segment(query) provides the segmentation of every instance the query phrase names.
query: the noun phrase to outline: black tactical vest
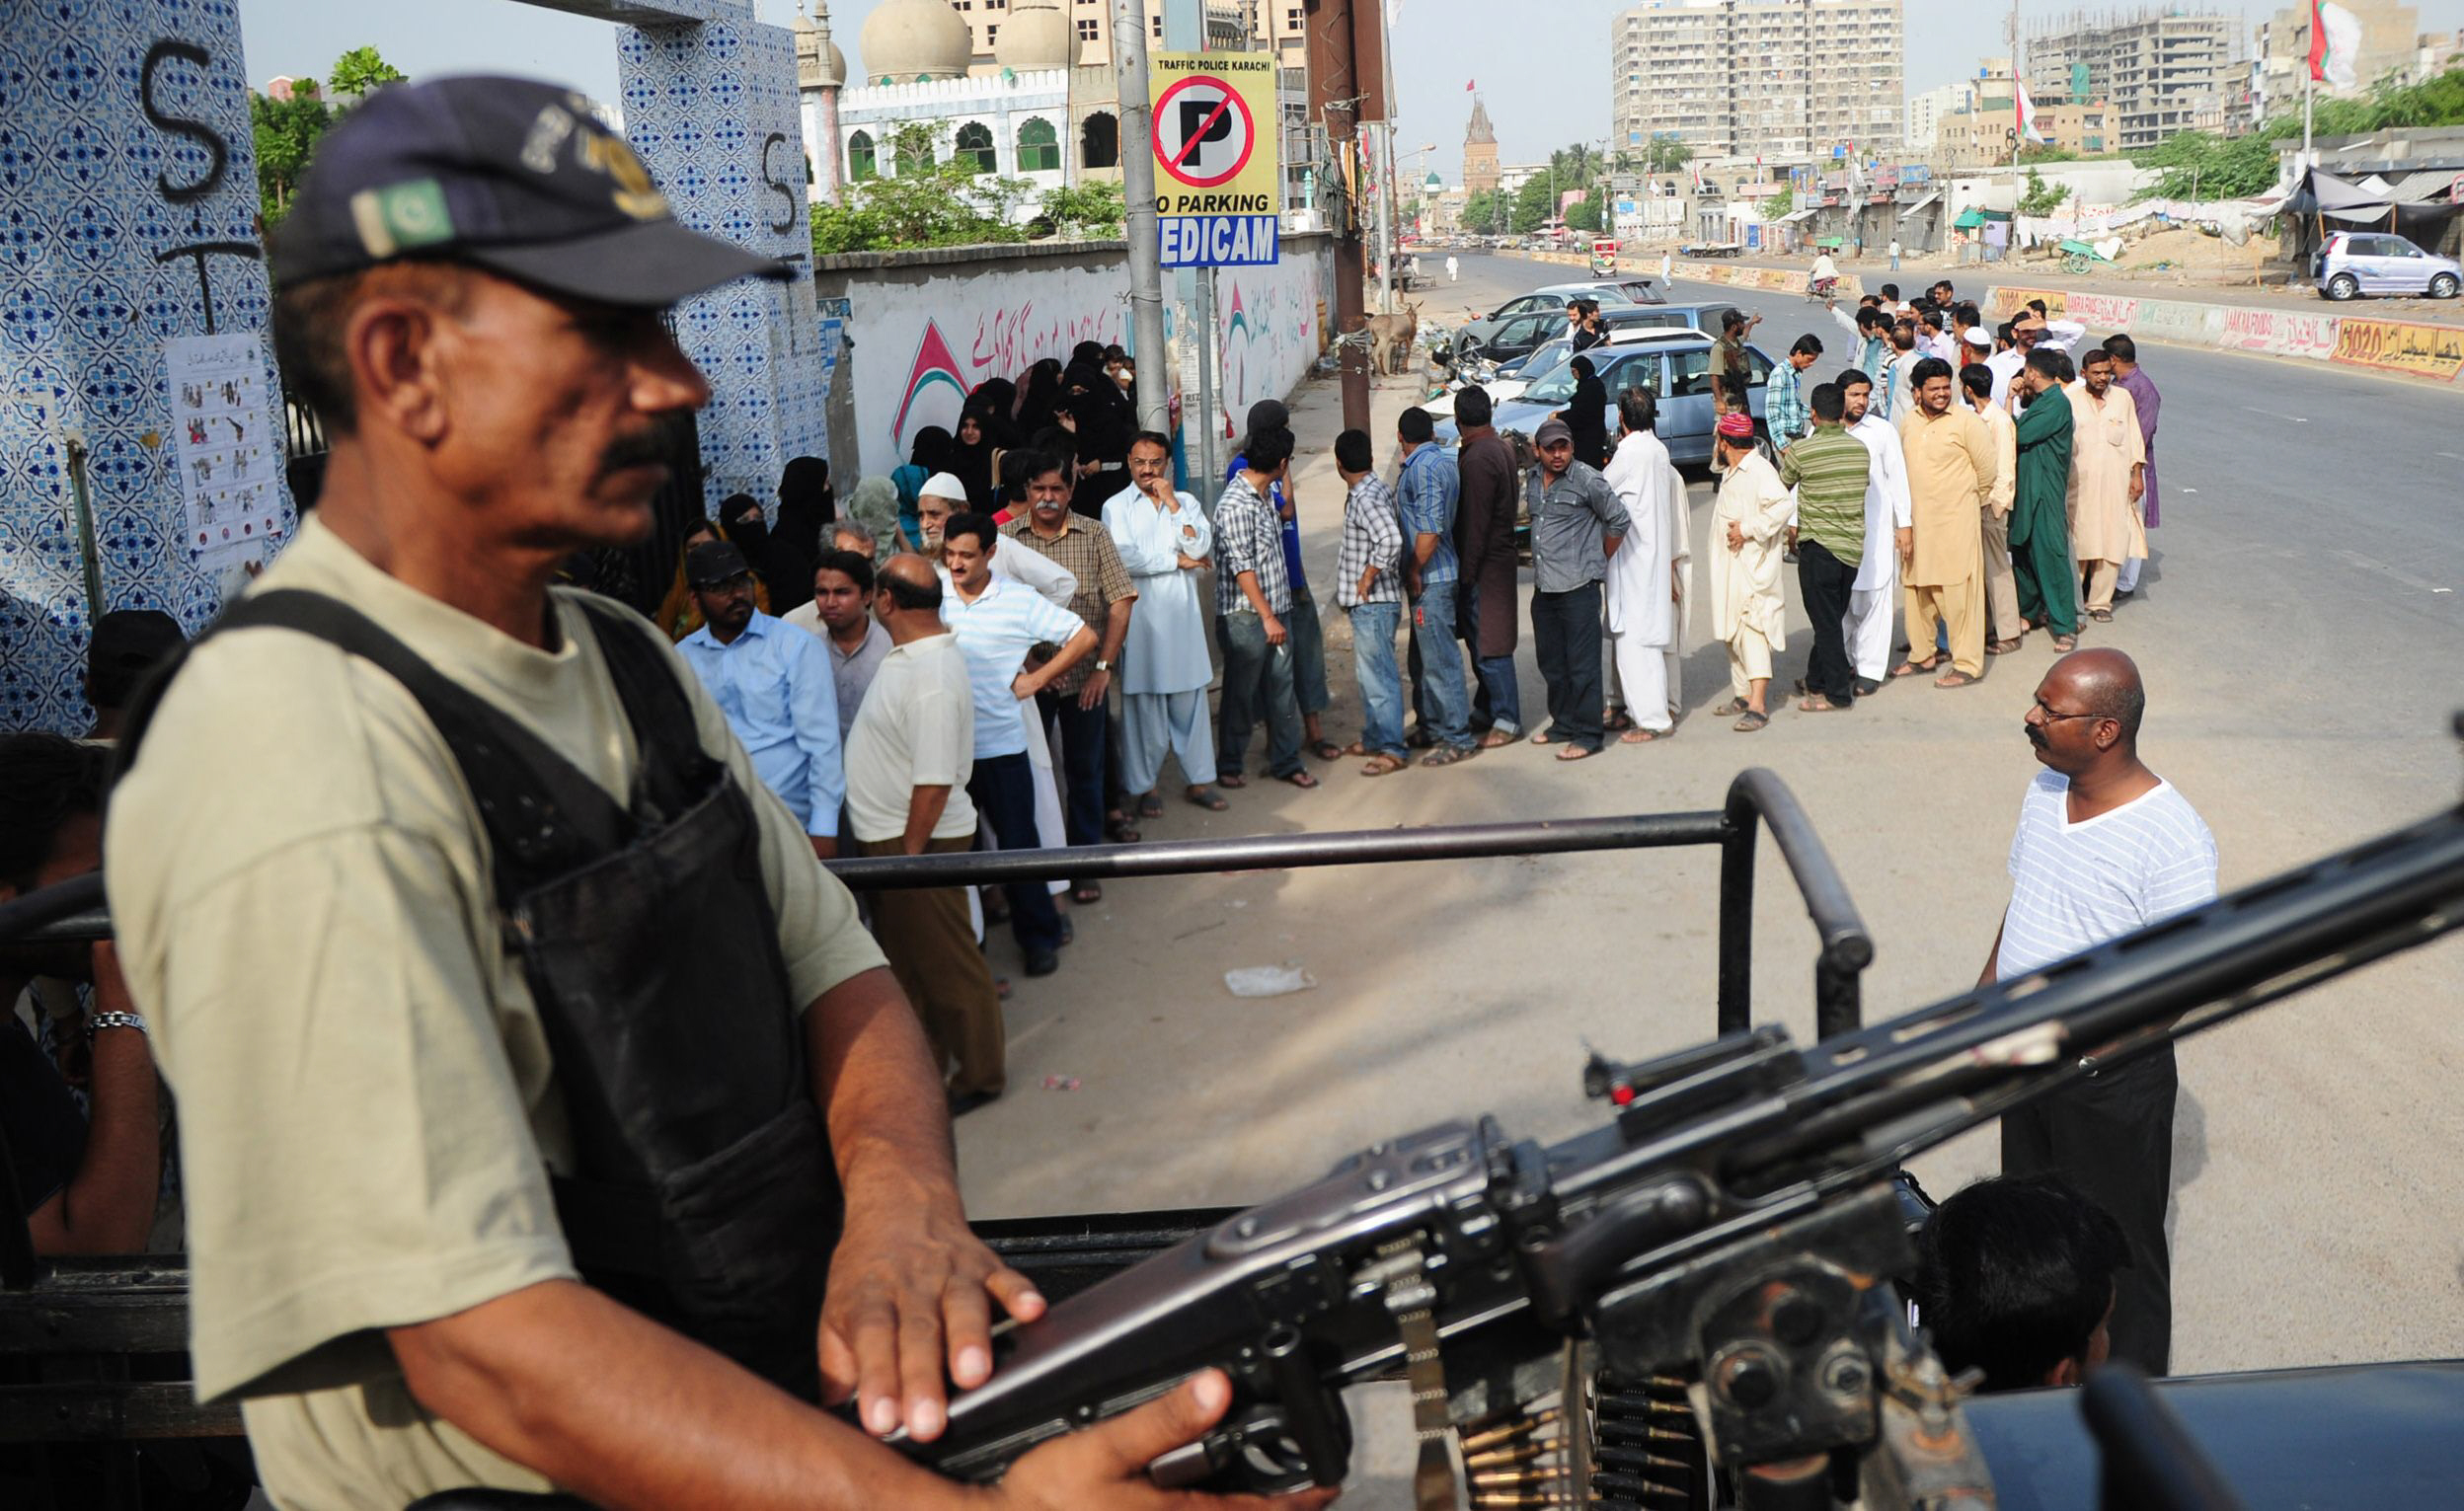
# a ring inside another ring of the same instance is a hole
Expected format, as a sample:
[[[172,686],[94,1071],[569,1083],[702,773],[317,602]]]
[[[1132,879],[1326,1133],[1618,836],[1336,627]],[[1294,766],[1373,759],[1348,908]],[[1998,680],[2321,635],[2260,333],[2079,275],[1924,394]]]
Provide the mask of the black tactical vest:
[[[761,879],[755,810],[722,762],[703,751],[676,667],[614,608],[583,604],[638,745],[638,774],[624,805],[516,722],[434,670],[417,652],[336,598],[283,589],[242,598],[207,633],[268,626],[315,636],[375,664],[411,692],[452,752],[487,828],[501,947],[519,960],[545,1027],[572,1132],[575,1169],[550,1173],[560,1222],[578,1269],[590,1284],[809,1400],[817,1398],[817,1326],[827,1261],[839,1229],[841,1195],[809,1079],[799,1004],[792,1001],[772,904]],[[131,709],[117,761],[126,771],[180,660],[159,672]]]

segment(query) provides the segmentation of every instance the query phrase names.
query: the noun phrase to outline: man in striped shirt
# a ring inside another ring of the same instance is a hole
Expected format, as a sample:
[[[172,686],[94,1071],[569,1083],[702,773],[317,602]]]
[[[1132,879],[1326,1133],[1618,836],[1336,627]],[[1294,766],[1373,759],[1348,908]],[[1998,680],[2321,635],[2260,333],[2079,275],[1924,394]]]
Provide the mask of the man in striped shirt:
[[[1804,396],[1803,376],[1825,349],[1818,338],[1810,334],[1799,337],[1792,346],[1786,362],[1771,374],[1768,385],[1766,417],[1769,435],[1775,446],[1784,446],[1806,434],[1810,429],[1810,413]]]
[[[1283,617],[1291,611],[1292,601],[1277,514],[1267,498],[1288,472],[1294,439],[1287,428],[1254,430],[1244,446],[1244,463],[1217,501],[1214,519],[1218,642],[1223,654],[1223,681],[1218,722],[1218,785],[1236,789],[1246,786],[1243,768],[1250,735],[1262,717],[1268,725],[1268,774],[1305,789],[1318,785],[1301,760],[1302,723],[1295,692],[1293,654]]]
[[[1815,638],[1799,707],[1807,713],[1842,711],[1854,706],[1854,672],[1848,657],[1845,621],[1865,542],[1865,509],[1872,458],[1866,446],[1844,429],[1845,399],[1838,384],[1822,384],[1810,396],[1814,431],[1782,452],[1779,477],[1798,493],[1796,537],[1802,597]]]
[[[2103,647],[2066,654],[2045,675],[2025,718],[2026,733],[2044,769],[2030,784],[2009,858],[2013,894],[1978,985],[2018,980],[2058,961],[2215,899],[2218,858],[2212,834],[2187,799],[2140,761],[2135,747],[2146,699],[2136,666],[2122,651]],[[2128,1240],[2130,1264],[2118,1278],[2110,1329],[2113,1354],[2161,1376],[2170,1366],[2170,1262],[2166,1235],[2178,1072],[2171,1044],[2111,1069],[2096,1068],[2112,1046],[2090,1046],[2079,1062],[2090,1075],[2001,1119],[2004,1174],[2057,1174],[2113,1215]]]

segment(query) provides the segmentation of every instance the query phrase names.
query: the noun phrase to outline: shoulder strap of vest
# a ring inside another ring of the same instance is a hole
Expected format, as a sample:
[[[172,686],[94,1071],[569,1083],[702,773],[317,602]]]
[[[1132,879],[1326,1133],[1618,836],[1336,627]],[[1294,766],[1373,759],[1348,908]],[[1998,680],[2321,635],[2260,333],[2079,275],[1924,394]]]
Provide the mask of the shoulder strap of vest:
[[[133,766],[166,690],[198,643],[228,630],[276,627],[312,636],[372,663],[410,692],[446,743],[477,800],[496,855],[500,896],[509,903],[521,880],[568,870],[596,851],[619,843],[632,826],[623,807],[561,755],[505,715],[439,673],[415,651],[349,605],[326,594],[294,589],[250,594],[231,605],[199,640],[157,669],[133,699],[116,756],[115,781]]]

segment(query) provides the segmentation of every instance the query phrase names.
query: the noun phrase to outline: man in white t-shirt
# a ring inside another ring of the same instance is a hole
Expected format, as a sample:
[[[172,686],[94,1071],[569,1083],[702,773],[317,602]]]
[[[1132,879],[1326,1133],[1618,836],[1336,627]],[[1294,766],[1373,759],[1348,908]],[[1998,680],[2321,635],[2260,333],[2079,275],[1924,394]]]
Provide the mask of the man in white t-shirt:
[[[2057,661],[2038,688],[2024,726],[2044,770],[2031,783],[2010,853],[2013,896],[1978,984],[2010,981],[2211,900],[2217,895],[2215,840],[2189,801],[2139,760],[2135,744],[2146,698],[2135,664],[2119,650],[2102,647],[2074,652]],[[2165,1219],[2169,1202],[2177,1067],[2171,1044],[2112,1069],[2094,1070],[2101,1048],[2082,1056],[2090,1077],[2001,1119],[2004,1174],[2058,1174],[2112,1214],[2129,1241],[2130,1265],[2119,1277],[2111,1327],[2112,1352],[2161,1376],[2169,1367],[2171,1301]]]
[[[966,790],[973,771],[974,721],[968,663],[941,617],[943,588],[932,567],[919,556],[899,555],[882,567],[869,611],[889,643],[860,707],[846,749],[849,819],[858,854],[866,857],[962,853],[973,847],[977,814]],[[958,1065],[948,1093],[954,1115],[984,1105],[1005,1090],[1005,1039],[999,996],[982,951],[977,947],[964,887],[882,888],[873,894],[874,933],[941,1059]]]

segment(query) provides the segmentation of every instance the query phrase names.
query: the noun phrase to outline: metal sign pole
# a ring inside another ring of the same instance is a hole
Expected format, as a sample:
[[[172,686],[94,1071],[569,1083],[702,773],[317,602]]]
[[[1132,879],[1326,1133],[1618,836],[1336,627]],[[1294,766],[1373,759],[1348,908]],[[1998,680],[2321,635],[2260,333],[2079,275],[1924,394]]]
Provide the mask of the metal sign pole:
[[[1112,49],[1119,112],[1119,153],[1124,189],[1133,338],[1137,362],[1136,401],[1139,428],[1161,432],[1169,429],[1169,395],[1166,368],[1152,111],[1146,53],[1147,20],[1139,0],[1113,0]]]
[[[1186,339],[1194,354],[1194,408],[1189,407],[1185,394],[1184,454],[1195,467],[1193,492],[1209,514],[1222,488],[1224,470],[1218,389],[1219,367],[1214,267],[1199,265],[1180,268],[1180,286],[1192,328]],[[1163,11],[1165,50],[1172,52],[1207,52],[1201,0],[1165,0]]]

